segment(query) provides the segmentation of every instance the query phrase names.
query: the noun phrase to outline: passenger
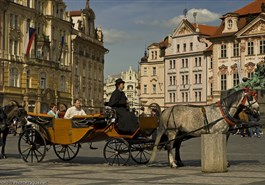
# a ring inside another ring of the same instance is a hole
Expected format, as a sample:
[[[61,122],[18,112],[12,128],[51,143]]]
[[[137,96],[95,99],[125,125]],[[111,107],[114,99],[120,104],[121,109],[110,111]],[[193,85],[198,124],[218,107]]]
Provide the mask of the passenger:
[[[116,110],[116,112],[118,120],[118,129],[121,131],[130,132],[134,132],[138,127],[138,122],[134,120],[136,120],[130,112],[128,108],[128,102],[127,97],[126,97],[124,92],[123,91],[125,82],[121,79],[120,78],[115,81],[116,90],[115,88],[115,90],[112,94],[109,101],[108,105]]]
[[[73,116],[78,115],[86,115],[85,111],[81,108],[81,103],[79,99],[75,99],[74,102],[74,106],[73,106],[68,109],[67,110],[64,116],[65,119],[71,119]]]
[[[142,106],[140,110],[143,112],[138,116],[141,117],[147,117],[147,116],[144,111],[145,111],[145,108]]]
[[[46,114],[51,115],[52,115],[56,118],[58,118],[59,109],[58,111],[57,108],[56,104],[52,103],[51,102],[50,108],[51,110]]]

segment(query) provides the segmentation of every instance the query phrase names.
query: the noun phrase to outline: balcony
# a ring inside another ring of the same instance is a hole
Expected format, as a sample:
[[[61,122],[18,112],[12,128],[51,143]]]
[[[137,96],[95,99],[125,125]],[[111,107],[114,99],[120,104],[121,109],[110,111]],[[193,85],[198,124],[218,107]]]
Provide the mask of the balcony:
[[[192,71],[195,72],[202,72],[202,67],[200,66],[195,66],[195,68],[194,66]]]
[[[180,71],[180,73],[189,73],[189,68],[181,68]]]

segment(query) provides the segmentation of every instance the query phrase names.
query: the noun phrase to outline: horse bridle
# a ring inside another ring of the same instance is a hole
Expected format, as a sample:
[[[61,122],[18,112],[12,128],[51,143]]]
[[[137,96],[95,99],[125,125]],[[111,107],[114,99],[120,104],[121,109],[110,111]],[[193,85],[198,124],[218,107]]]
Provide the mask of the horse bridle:
[[[238,123],[239,121],[239,120],[230,115],[227,109],[228,106],[226,105],[222,105],[226,102],[223,100],[221,104],[221,101],[218,101],[218,105],[223,116],[226,122],[230,125],[234,125]],[[244,94],[243,100],[241,101],[241,105],[248,108],[252,110],[252,105],[256,103],[257,103],[256,95],[257,94],[249,91],[246,92],[243,92]],[[255,102],[250,102],[250,101],[249,95],[251,95],[251,97],[255,99]],[[229,108],[233,108],[238,109],[238,107],[232,106]],[[245,104],[247,100],[248,104],[247,106]]]

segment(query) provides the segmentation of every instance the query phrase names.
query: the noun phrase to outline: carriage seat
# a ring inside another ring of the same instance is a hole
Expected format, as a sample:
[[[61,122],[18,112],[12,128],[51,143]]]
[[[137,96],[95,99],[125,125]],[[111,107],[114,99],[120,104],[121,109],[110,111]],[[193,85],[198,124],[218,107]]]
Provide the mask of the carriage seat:
[[[106,124],[105,117],[101,114],[91,114],[87,115],[75,116],[72,118],[73,126],[74,127],[87,127],[92,126],[96,129],[98,129],[106,127],[107,123]]]

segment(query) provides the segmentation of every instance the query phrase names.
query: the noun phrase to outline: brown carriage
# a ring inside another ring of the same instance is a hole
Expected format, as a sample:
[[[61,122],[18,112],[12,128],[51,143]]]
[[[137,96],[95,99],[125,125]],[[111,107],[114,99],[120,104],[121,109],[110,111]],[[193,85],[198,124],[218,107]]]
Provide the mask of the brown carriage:
[[[55,119],[54,117],[44,114],[38,114],[28,113],[30,125],[26,128],[20,136],[18,145],[20,154],[25,162],[41,162],[45,156],[47,149],[52,146],[58,158],[65,161],[72,160],[78,154],[81,144],[85,143],[101,141],[106,141],[106,143],[103,151],[104,157],[109,164],[126,164],[131,159],[140,164],[144,164],[148,162],[150,157],[150,150],[152,150],[154,141],[150,138],[153,132],[157,127],[157,117],[143,117],[139,118],[139,127],[133,134],[120,134],[117,129],[117,126],[115,121],[115,117],[109,116],[112,114],[93,114],[82,116],[76,116],[71,119],[60,119],[62,118]]]

